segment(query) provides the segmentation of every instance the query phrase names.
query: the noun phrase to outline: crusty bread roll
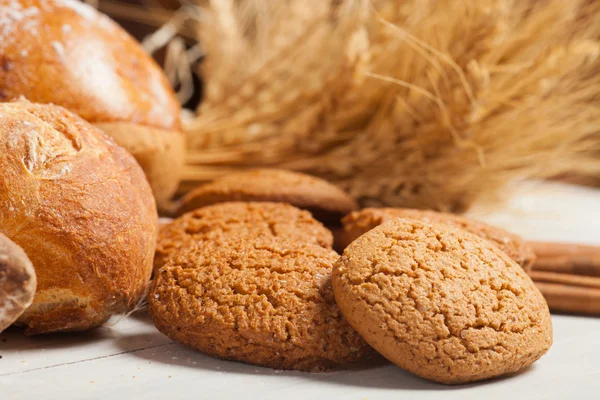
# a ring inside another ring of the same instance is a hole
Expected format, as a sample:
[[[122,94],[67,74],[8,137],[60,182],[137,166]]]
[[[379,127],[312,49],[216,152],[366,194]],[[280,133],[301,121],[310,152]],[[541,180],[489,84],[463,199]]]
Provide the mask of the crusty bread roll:
[[[12,324],[32,302],[35,293],[36,285],[36,278],[34,269],[29,259],[21,247],[18,246],[4,235],[0,233],[0,333]]]
[[[132,309],[143,294],[151,274],[158,224],[155,202],[142,170],[131,155],[100,131],[62,107],[18,101],[0,104],[0,226],[4,234],[24,249],[36,269],[38,284],[34,302],[16,322],[27,327],[26,334],[88,329],[100,325],[112,315]]]
[[[76,0],[0,0],[0,102],[24,96],[33,102],[58,104],[74,112],[103,130],[134,155],[144,170],[159,204],[164,204],[176,190],[184,158],[185,139],[181,129],[179,116],[180,106],[163,72],[137,42],[114,22],[91,7]]]

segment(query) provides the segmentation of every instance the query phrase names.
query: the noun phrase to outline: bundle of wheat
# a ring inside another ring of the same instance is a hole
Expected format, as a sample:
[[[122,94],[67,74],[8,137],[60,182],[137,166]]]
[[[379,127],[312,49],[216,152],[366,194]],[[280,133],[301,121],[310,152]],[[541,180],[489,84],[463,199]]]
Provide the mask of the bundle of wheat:
[[[206,58],[200,69],[206,85],[204,100],[196,115],[187,121],[189,152],[182,191],[231,170],[270,166],[305,171],[338,182],[365,205],[392,205],[462,211],[474,201],[496,200],[510,182],[533,177],[548,177],[566,173],[600,176],[600,3],[589,0],[403,0],[268,1],[252,0],[198,0],[175,11],[170,21],[144,42],[151,51],[171,43],[166,68],[170,77],[179,85],[201,52],[195,47],[187,51],[176,33],[197,39]]]

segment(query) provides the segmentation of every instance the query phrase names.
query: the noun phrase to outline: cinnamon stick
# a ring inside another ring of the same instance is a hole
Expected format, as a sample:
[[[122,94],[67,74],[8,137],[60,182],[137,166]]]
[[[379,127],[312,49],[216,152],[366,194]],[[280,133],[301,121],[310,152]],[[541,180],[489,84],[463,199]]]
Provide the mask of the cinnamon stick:
[[[600,277],[596,277],[584,276],[568,274],[534,270],[529,273],[530,276],[534,282],[539,282],[556,283],[566,285],[600,289]]]
[[[534,282],[544,296],[550,309],[554,311],[559,311],[592,315],[596,315],[600,314],[600,288],[594,288],[561,284],[542,282]]]
[[[600,315],[600,246],[583,245],[579,244],[543,242],[529,242],[537,257],[535,262],[527,272],[544,296],[551,310],[573,313]]]
[[[537,258],[530,271],[543,271],[575,275],[600,277],[600,246],[596,246],[564,243],[540,242],[529,242],[535,253]]]

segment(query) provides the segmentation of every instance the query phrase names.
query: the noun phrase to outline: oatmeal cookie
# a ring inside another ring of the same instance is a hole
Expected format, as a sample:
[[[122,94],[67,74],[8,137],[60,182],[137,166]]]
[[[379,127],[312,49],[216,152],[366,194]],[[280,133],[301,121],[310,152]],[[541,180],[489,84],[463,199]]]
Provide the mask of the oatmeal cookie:
[[[331,287],[331,271],[333,263],[340,257],[333,251],[314,244],[288,241],[284,239],[263,236],[250,239],[228,237],[226,241],[202,241],[173,258],[160,269],[152,284],[148,297],[150,313],[158,329],[172,339],[216,357],[280,369],[291,369],[311,371],[328,369],[361,360],[373,351],[347,323],[335,303]]]
[[[468,232],[441,224],[430,224],[414,220],[394,219],[373,229],[350,244],[334,267],[332,283],[337,304],[348,321],[374,349],[399,366],[423,378],[447,384],[457,384],[486,379],[519,371],[530,365],[546,353],[552,343],[552,326],[548,307],[542,295],[521,267],[490,242]]]
[[[163,265],[171,255],[199,241],[239,235],[253,236],[261,234],[303,242],[313,243],[331,249],[333,240],[331,232],[311,216],[309,212],[297,208],[283,203],[257,202],[231,202],[217,204],[197,209],[161,226],[158,239],[154,263],[155,271]]]
[[[492,242],[512,259],[526,269],[532,265],[535,259],[534,250],[519,236],[497,227],[454,214],[437,212],[429,210],[424,210],[397,208],[366,208],[359,211],[352,212],[342,219],[343,226],[336,234],[335,239],[336,247],[341,251],[355,239],[378,225],[395,218],[404,218],[418,220],[425,222],[440,223],[463,229]]]
[[[259,201],[284,202],[309,211],[313,214],[315,218],[324,222],[333,222],[338,224],[341,217],[351,211],[357,209],[357,204],[349,195],[334,185],[324,180],[308,175],[289,171],[273,169],[258,169],[245,172],[230,174],[195,189],[182,198],[176,214],[179,215],[207,205],[229,201]]]

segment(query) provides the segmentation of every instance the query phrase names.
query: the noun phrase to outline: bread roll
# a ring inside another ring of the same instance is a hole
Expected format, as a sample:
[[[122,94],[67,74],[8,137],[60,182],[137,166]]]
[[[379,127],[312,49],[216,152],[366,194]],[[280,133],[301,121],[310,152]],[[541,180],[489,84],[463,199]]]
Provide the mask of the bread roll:
[[[12,324],[32,302],[34,296],[36,285],[36,278],[34,269],[23,249],[18,246],[4,235],[0,233],[0,333]]]
[[[179,118],[180,106],[163,72],[137,42],[114,22],[91,7],[76,0],[0,0],[0,102],[24,96],[34,102],[59,104],[101,128],[134,155],[144,170],[158,202],[162,204],[171,197],[177,187],[184,158],[184,139]]]
[[[62,107],[18,101],[0,104],[0,227],[6,235],[25,250],[35,267],[38,285],[33,303],[16,322],[27,327],[26,334],[89,329],[100,325],[112,315],[132,309],[143,294],[151,273],[158,226],[158,218],[152,193],[141,168],[127,152],[102,132]]]

